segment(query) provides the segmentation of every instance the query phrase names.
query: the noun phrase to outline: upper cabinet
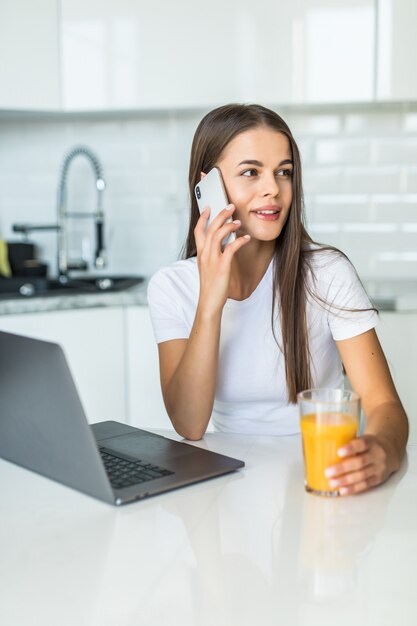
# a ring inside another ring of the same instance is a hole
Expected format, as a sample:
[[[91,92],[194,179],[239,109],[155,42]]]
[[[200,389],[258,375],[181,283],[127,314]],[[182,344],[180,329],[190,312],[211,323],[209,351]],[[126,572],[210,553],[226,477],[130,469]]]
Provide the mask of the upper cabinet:
[[[376,6],[374,0],[305,0],[287,4],[282,12],[284,20],[280,29],[289,32],[291,37],[288,48],[291,70],[291,102],[306,103],[321,103],[367,101],[372,100],[374,95],[375,57],[375,22]],[[290,15],[291,10],[296,14]],[[286,7],[291,6],[289,12]]]
[[[198,107],[231,99],[235,93],[236,67],[233,45],[229,45],[230,38],[231,10],[227,3],[216,0],[207,5],[189,0],[179,0],[175,2],[134,0],[116,0],[102,3],[102,0],[62,0],[62,35],[63,103],[65,109],[111,109],[162,108],[190,106]]]
[[[66,110],[84,110],[186,107],[206,107],[230,101],[259,101],[265,103],[291,103],[365,101],[373,98],[375,57],[375,0],[293,0],[287,3],[265,0],[226,3],[222,0],[213,0],[204,5],[193,0],[178,0],[172,3],[156,0],[150,3],[140,0],[88,0],[62,0],[62,70],[63,104]]]
[[[413,64],[417,57],[417,0],[378,0],[378,47],[377,100],[417,100],[417,80]]]
[[[279,96],[279,76],[286,59],[279,52],[280,45],[276,30],[276,1],[262,0],[255,6],[247,0],[235,3],[213,0],[206,4],[192,0],[179,0],[175,2],[135,0],[115,0],[104,3],[100,0],[62,0],[63,103],[65,109],[115,109],[195,107],[205,107],[232,100],[251,99],[261,93],[276,101]],[[267,11],[273,12],[273,19],[264,19]]]
[[[292,0],[288,2],[273,0],[242,0],[231,2],[216,0],[205,3],[194,0],[152,0],[36,0],[0,0],[0,108],[9,109],[78,111],[186,108],[208,108],[230,101],[256,101],[268,104],[302,104],[417,99],[417,81],[413,76],[412,60],[417,57],[417,4],[416,0]]]
[[[18,110],[59,110],[61,106],[60,97],[59,31],[58,4],[56,0],[38,0],[31,2],[24,0],[1,0],[0,5],[0,108]]]

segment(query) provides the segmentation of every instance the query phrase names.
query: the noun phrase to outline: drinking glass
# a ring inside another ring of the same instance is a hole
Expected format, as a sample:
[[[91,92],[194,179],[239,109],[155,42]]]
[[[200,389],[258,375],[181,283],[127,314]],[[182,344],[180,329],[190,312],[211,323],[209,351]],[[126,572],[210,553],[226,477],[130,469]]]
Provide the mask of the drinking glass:
[[[356,437],[359,428],[360,412],[360,398],[354,391],[340,389],[312,389],[301,392],[297,396],[300,415],[303,450],[305,479],[305,488],[307,492],[323,496],[340,496],[338,489],[331,489],[327,478],[324,473],[326,468],[337,463],[341,460],[337,453],[338,449]]]

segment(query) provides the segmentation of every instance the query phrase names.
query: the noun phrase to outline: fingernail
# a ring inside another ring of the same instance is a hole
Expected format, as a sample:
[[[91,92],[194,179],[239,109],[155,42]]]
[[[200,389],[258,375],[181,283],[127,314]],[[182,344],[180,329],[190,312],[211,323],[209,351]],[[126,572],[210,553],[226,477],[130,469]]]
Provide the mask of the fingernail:
[[[340,495],[344,495],[348,494],[349,491],[348,488],[344,487],[342,487],[339,489],[339,493]]]
[[[233,223],[236,224],[240,224],[240,220],[233,220]]]
[[[338,486],[339,485],[339,481],[335,479],[333,479],[329,481],[329,484],[331,488],[334,488]]]
[[[250,239],[250,235],[247,234],[243,236],[245,237],[243,238]]]
[[[336,474],[336,470],[333,468],[326,468],[324,474],[325,472],[325,476],[329,478],[330,477],[334,476]]]
[[[342,448],[338,450],[337,453],[339,457],[344,457],[348,455],[348,451],[345,449]]]

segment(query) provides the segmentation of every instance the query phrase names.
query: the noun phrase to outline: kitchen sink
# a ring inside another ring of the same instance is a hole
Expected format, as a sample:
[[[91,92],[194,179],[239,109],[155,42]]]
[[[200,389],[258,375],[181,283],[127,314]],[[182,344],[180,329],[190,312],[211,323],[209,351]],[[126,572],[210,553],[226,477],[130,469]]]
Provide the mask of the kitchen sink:
[[[94,294],[104,292],[116,292],[128,289],[142,282],[145,278],[138,276],[89,276],[73,278],[62,277],[59,279],[51,279],[40,277],[22,277],[0,278],[0,299],[27,298],[41,296],[55,296],[85,294]]]

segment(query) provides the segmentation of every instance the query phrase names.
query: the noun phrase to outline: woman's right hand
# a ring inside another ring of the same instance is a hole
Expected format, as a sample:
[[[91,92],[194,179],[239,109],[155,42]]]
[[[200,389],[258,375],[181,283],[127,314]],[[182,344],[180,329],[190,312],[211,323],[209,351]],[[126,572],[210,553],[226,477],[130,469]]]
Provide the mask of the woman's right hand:
[[[233,255],[241,248],[250,241],[250,236],[246,235],[237,238],[226,245],[222,252],[221,242],[231,233],[237,230],[240,226],[240,221],[236,220],[226,223],[235,210],[235,206],[231,204],[218,214],[209,227],[205,230],[211,210],[207,206],[200,217],[194,230],[197,252],[197,259],[200,277],[200,293],[199,306],[203,308],[205,313],[214,314],[221,312],[228,297]]]

